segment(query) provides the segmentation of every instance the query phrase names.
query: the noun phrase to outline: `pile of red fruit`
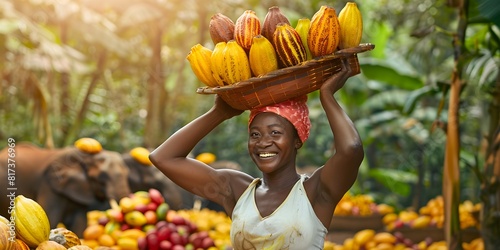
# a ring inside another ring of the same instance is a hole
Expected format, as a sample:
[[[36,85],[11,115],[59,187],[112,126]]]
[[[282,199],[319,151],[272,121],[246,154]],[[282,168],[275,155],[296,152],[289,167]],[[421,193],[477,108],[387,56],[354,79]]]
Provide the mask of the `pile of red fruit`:
[[[215,247],[213,239],[209,237],[208,232],[204,231],[197,231],[196,226],[192,223],[180,216],[175,215],[165,221],[160,221],[156,224],[156,228],[149,230],[146,236],[138,239],[138,245],[139,249],[144,250],[148,249],[151,250],[193,250],[208,249],[211,247]]]

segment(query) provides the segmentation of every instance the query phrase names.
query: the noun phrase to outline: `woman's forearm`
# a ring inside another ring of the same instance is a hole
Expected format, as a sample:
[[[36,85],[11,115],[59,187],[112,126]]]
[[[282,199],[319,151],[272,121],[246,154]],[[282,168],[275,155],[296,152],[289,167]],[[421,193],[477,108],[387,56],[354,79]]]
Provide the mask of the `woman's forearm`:
[[[186,157],[201,140],[220,124],[227,119],[223,114],[212,108],[212,109],[189,123],[171,136],[162,144],[152,152],[150,157],[154,164],[155,163],[164,162],[165,160],[180,157]]]

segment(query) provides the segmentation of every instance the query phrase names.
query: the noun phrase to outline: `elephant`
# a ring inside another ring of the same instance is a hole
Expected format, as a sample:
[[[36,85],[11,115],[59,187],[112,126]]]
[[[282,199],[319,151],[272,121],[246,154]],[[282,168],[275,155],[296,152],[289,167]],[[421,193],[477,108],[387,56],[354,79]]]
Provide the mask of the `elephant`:
[[[194,202],[194,195],[176,184],[172,181],[153,165],[144,165],[136,160],[127,153],[123,153],[122,158],[129,170],[128,182],[131,192],[142,191],[146,191],[152,188],[159,190],[162,194],[169,207],[174,210],[187,209],[193,208]]]
[[[0,153],[0,210],[0,214],[7,218],[10,218],[8,209],[10,202],[9,194],[23,195],[34,200],[40,204],[47,214],[51,228],[55,228],[59,223],[63,223],[67,228],[81,237],[87,225],[87,212],[95,209],[102,210],[110,207],[109,201],[113,199],[118,200],[130,194],[130,190],[127,179],[129,171],[118,152],[104,150],[95,154],[86,153],[72,146],[55,149],[45,149],[29,143],[19,143],[10,149],[15,150],[15,155],[8,156],[8,148],[4,148]],[[7,186],[7,167],[15,170],[15,180]],[[15,160],[14,165],[7,166],[8,159]],[[15,190],[9,189],[15,187]]]

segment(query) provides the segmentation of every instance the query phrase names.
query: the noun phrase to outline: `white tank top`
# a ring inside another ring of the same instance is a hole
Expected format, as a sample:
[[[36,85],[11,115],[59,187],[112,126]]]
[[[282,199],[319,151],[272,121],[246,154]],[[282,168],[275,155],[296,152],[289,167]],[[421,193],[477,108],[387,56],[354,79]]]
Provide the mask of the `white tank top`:
[[[230,233],[232,245],[235,250],[304,250],[323,249],[325,237],[328,231],[317,217],[308,198],[303,185],[306,176],[302,175],[299,181],[295,184],[285,200],[271,215],[262,218],[255,202],[255,188],[260,179],[255,179],[248,187],[237,202],[233,211],[232,218],[231,232]]]

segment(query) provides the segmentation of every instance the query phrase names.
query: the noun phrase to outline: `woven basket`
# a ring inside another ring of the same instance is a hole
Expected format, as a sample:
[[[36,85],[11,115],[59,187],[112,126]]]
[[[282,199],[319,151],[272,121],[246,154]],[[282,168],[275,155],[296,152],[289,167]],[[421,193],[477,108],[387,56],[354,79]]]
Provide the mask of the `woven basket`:
[[[231,85],[219,87],[201,87],[197,89],[197,93],[202,94],[217,94],[230,105],[236,109],[243,110],[247,110],[260,107],[282,102],[300,96],[305,95],[319,89],[324,81],[341,70],[342,59],[347,58],[352,70],[352,75],[360,74],[360,69],[357,54],[374,49],[374,44],[361,44],[357,47],[340,50],[331,55],[321,57],[310,60],[298,65],[276,70],[259,77],[254,77]]]

